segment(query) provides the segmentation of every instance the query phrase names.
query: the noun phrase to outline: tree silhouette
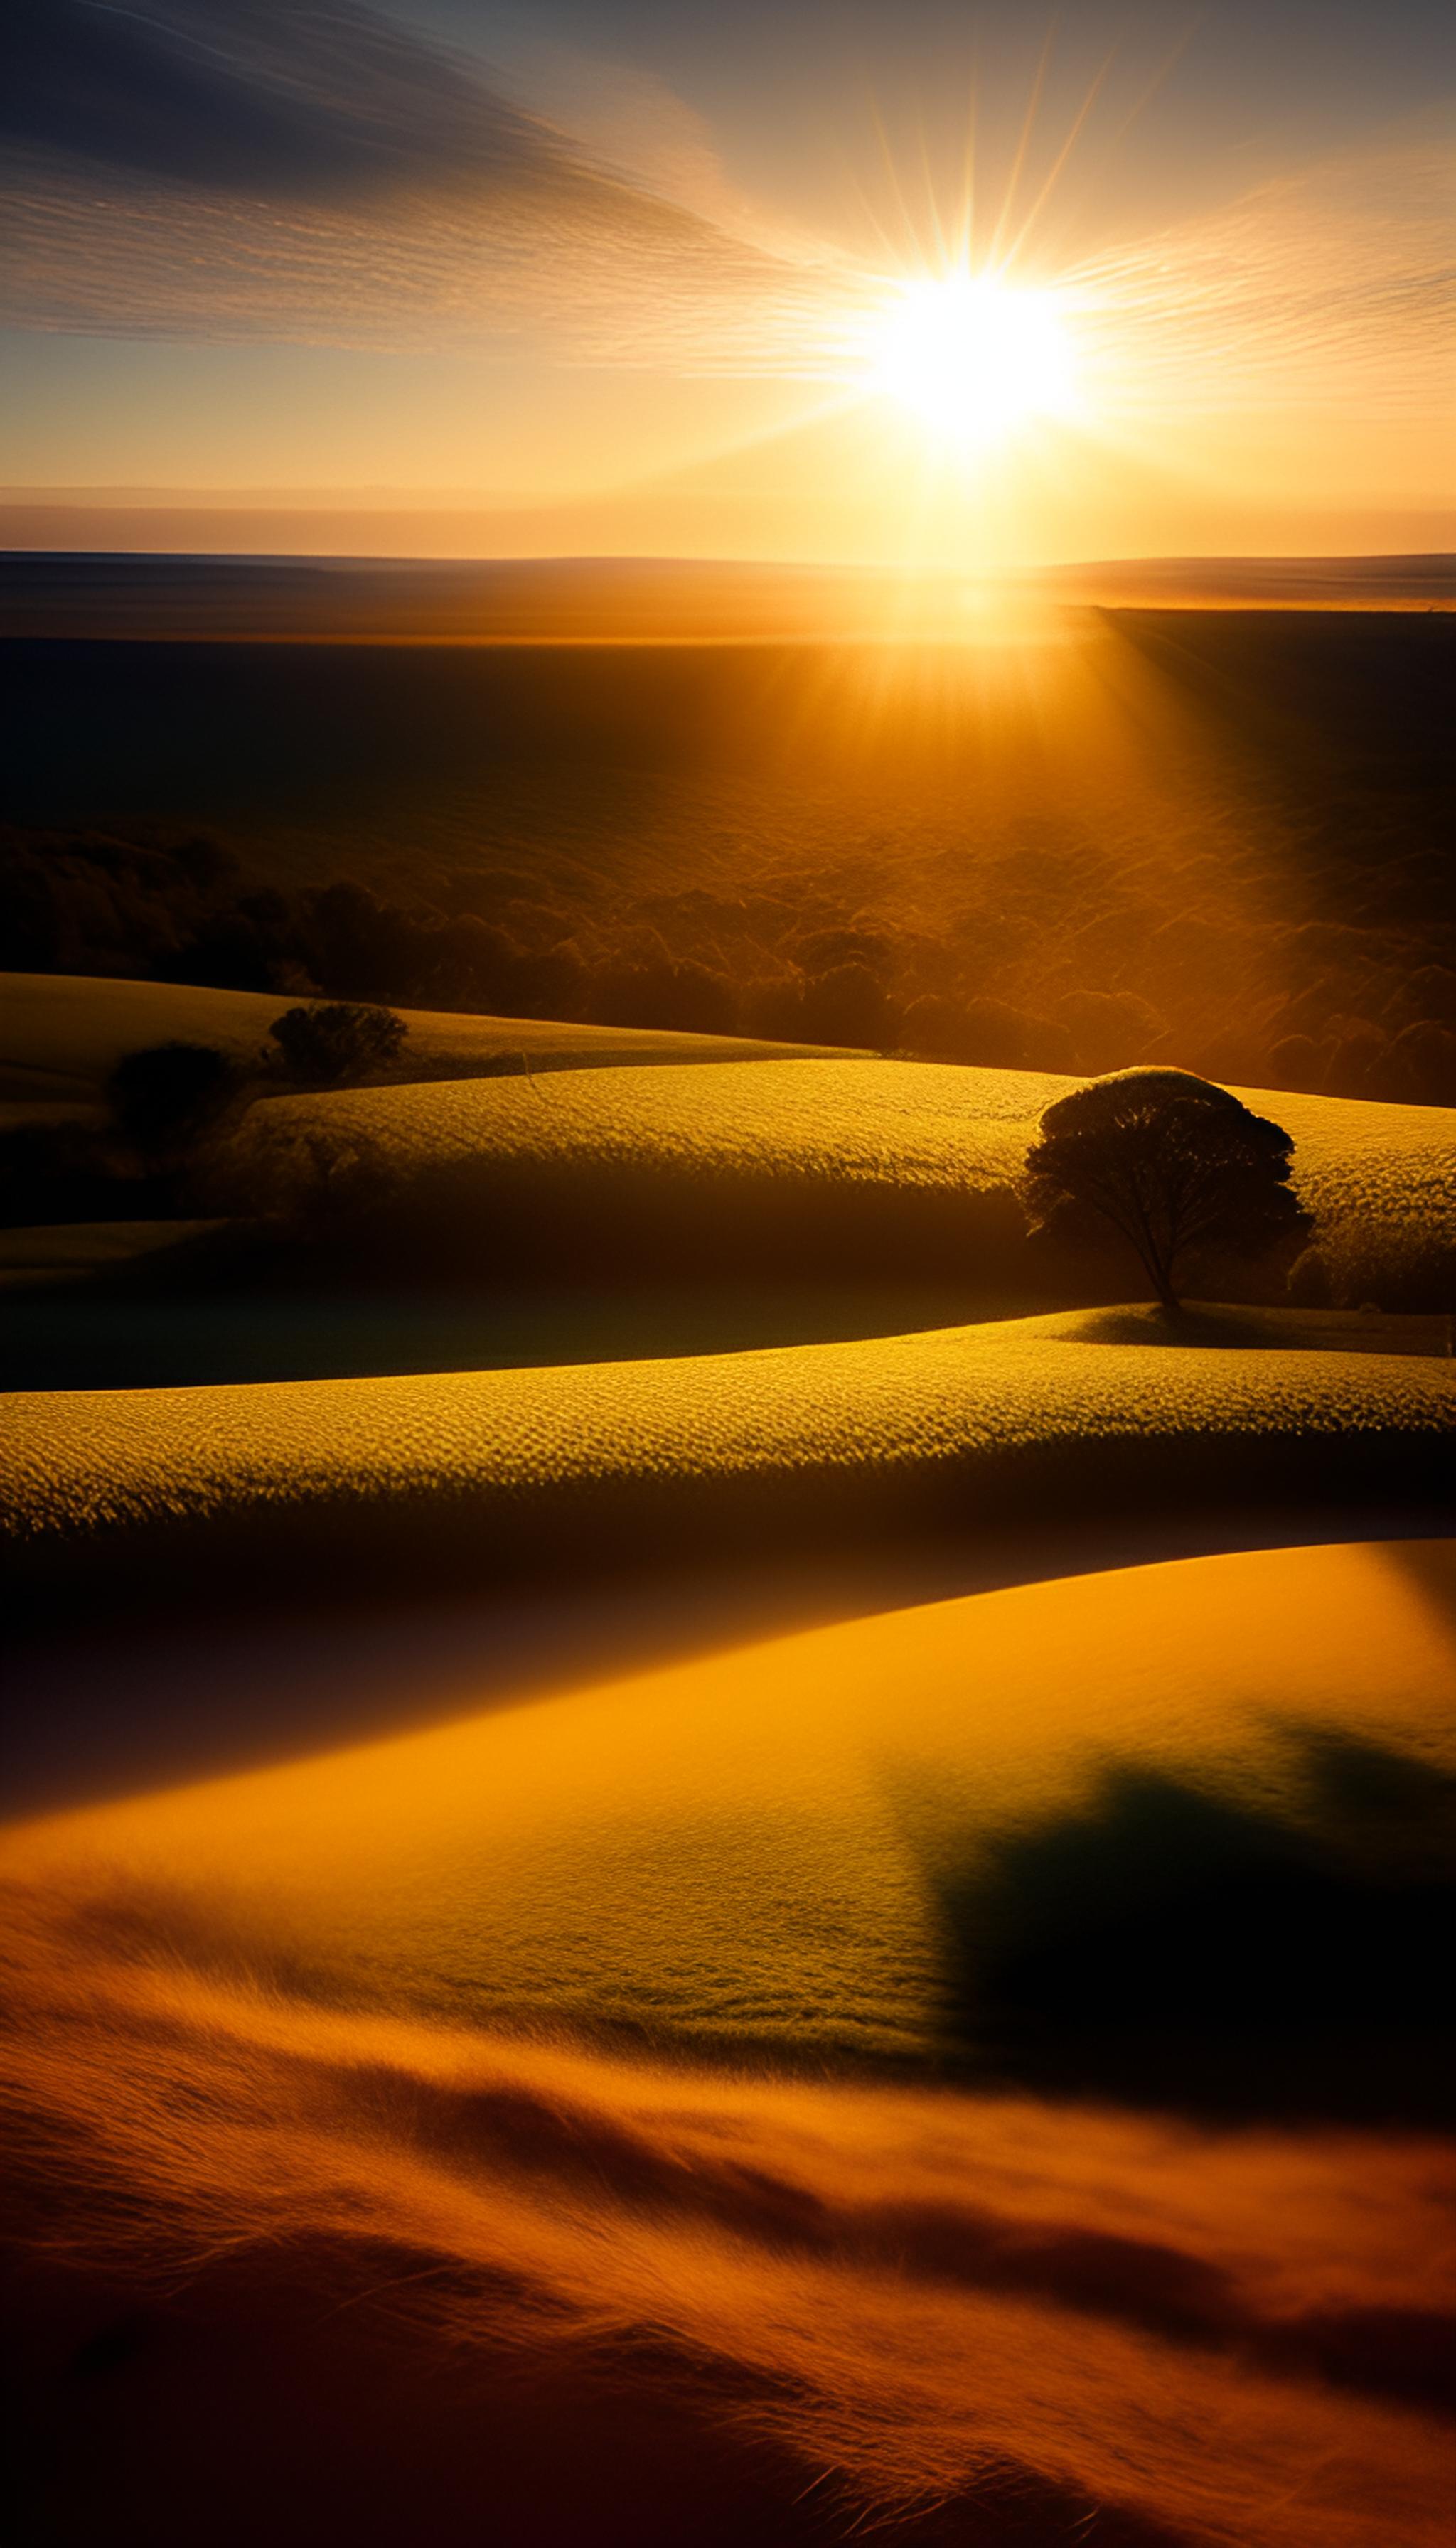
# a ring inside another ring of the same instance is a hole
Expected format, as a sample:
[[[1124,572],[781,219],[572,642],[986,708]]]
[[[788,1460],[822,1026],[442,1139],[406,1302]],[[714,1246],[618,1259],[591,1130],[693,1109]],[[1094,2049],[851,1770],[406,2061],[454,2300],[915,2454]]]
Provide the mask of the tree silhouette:
[[[1223,1089],[1192,1074],[1172,1069],[1133,1068],[1091,1082],[1048,1106],[1027,1161],[1034,1226],[1076,1230],[1100,1220],[1111,1225],[1133,1247],[1162,1307],[1177,1308],[1179,1271],[1190,1259],[1213,1252],[1253,1256],[1308,1224],[1290,1186],[1292,1137]]]

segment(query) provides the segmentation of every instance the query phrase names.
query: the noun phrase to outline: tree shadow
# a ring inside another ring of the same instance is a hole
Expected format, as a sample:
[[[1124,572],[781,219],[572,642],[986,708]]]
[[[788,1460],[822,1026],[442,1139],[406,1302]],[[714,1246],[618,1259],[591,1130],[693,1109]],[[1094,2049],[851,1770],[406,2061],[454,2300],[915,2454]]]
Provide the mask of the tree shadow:
[[[1306,1808],[1296,1822],[1222,1798],[1156,1770],[1111,1767],[1088,1809],[1022,1832],[936,1886],[948,1940],[947,2041],[951,2067],[990,2071],[1049,2093],[1180,2109],[1231,2120],[1256,2116],[1417,2127],[1456,2125],[1456,2072],[1442,2011],[1456,1898],[1456,1776],[1372,1742],[1297,1733]]]

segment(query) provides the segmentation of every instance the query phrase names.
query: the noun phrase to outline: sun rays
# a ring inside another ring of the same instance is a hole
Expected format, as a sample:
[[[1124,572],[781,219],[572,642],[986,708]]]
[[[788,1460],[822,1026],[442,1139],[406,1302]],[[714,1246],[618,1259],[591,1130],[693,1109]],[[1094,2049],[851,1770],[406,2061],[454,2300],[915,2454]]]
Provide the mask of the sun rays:
[[[937,438],[966,452],[1004,439],[1032,417],[1070,413],[1074,404],[1075,365],[1072,345],[1054,295],[1009,287],[992,275],[961,270],[911,278],[897,286],[866,330],[867,375],[873,386],[917,414]]]

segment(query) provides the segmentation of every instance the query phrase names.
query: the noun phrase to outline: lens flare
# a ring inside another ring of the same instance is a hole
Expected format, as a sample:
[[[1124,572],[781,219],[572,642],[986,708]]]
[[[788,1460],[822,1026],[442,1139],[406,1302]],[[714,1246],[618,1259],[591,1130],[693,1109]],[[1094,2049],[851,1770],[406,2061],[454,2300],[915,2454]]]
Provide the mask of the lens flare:
[[[1051,290],[1014,287],[993,276],[959,271],[899,281],[866,333],[871,386],[914,411],[943,439],[967,448],[997,443],[1034,418],[1068,414],[1073,405],[1075,368],[1071,340],[1057,295]]]

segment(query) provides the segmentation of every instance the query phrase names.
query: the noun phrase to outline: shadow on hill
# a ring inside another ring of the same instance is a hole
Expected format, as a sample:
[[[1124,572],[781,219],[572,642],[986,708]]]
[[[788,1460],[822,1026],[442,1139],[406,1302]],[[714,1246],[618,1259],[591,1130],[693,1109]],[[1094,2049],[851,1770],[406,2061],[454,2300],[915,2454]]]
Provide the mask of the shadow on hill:
[[[1377,2125],[1449,2126],[1456,2121],[1456,2072],[1441,2015],[1456,1901],[1456,1778],[1418,1760],[1355,1738],[1290,1729],[1305,1804],[1299,1819],[1282,1819],[1150,1769],[1110,1767],[1088,1810],[1028,1830],[935,1885],[949,1940],[948,2031],[956,2059],[1057,2094],[1185,2110],[1215,2119],[1279,2116]]]
[[[1233,1310],[1187,1304],[1170,1311],[1148,1304],[1123,1304],[1090,1310],[1076,1321],[1075,1341],[1089,1343],[1181,1346],[1195,1345],[1233,1348],[1270,1342],[1271,1338],[1245,1321]]]
[[[624,1428],[594,1463],[524,1481],[484,1450],[458,1474],[394,1474],[387,1459],[303,1465],[287,1490],[258,1480],[244,1457],[205,1497],[140,1488],[65,1508],[46,1489],[13,1508],[7,1566],[8,1626],[46,1639],[82,1609],[94,1634],[131,1619],[154,1628],[205,1615],[215,1624],[341,1603],[356,1609],[537,1588],[563,1599],[591,1586],[790,1561],[835,1564],[956,1546],[973,1563],[987,1536],[1104,1531],[1177,1525],[1208,1532],[1207,1546],[1237,1544],[1256,1513],[1301,1516],[1318,1538],[1430,1534],[1450,1525],[1450,1441],[1433,1418],[1413,1426],[1400,1404],[1337,1427],[1252,1430],[1238,1408],[1211,1422],[1098,1426],[1042,1435],[1008,1430],[946,1455],[933,1433],[902,1448],[866,1437],[860,1457],[847,1459],[797,1434],[760,1445],[751,1423],[728,1433],[722,1456],[699,1462],[685,1450],[658,1460]],[[319,1426],[337,1421],[338,1409],[319,1404]]]
[[[1089,1343],[1210,1347],[1221,1350],[1283,1349],[1428,1355],[1443,1358],[1451,1353],[1451,1320],[1444,1315],[1392,1315],[1380,1310],[1340,1311],[1243,1303],[1187,1302],[1170,1311],[1153,1304],[1123,1304],[1087,1310],[1065,1330],[1069,1341]]]
[[[344,1142],[306,1158],[304,1184],[290,1187],[296,1164],[249,1166],[240,1196],[246,1207],[295,1214],[284,1247],[313,1258],[320,1277],[341,1283],[547,1277],[587,1264],[595,1280],[774,1279],[789,1268],[794,1276],[875,1280],[942,1279],[1020,1289],[1036,1277],[1022,1204],[1009,1184],[956,1186],[712,1158],[649,1159],[609,1151],[541,1157],[475,1154],[400,1168],[364,1141],[353,1154]],[[1043,1293],[1053,1290],[1062,1260],[1054,1258],[1040,1273]],[[331,1220],[328,1197],[337,1184],[345,1208]]]
[[[649,1531],[613,1565],[530,1566],[520,1543],[503,1571],[483,1546],[473,1582],[431,1583],[421,1565],[402,1583],[378,1548],[332,1581],[284,1579],[279,1545],[261,1570],[207,1564],[205,1539],[174,1565],[145,1557],[89,1579],[86,1600],[39,1597],[10,1660],[4,1812],[30,1814],[278,1762],[531,1701],[588,1679],[610,1679],[768,1637],[900,1607],[1037,1582],[1238,1550],[1376,1539],[1443,1604],[1452,1596],[1440,1563],[1422,1564],[1417,1535],[1433,1527],[1428,1506],[1178,1505],[1117,1515],[1105,1500],[1059,1524],[1027,1511],[972,1533],[943,1531],[827,1549],[767,1531],[754,1554],[724,1548],[677,1563]],[[558,1543],[539,1532],[548,1561]]]
[[[614,1285],[541,1280],[532,1284],[357,1290],[258,1288],[251,1293],[146,1287],[138,1280],[38,1287],[9,1296],[0,1340],[0,1392],[102,1390],[349,1378],[689,1357],[886,1336],[1023,1315],[1025,1300],[963,1283],[804,1281]]]

